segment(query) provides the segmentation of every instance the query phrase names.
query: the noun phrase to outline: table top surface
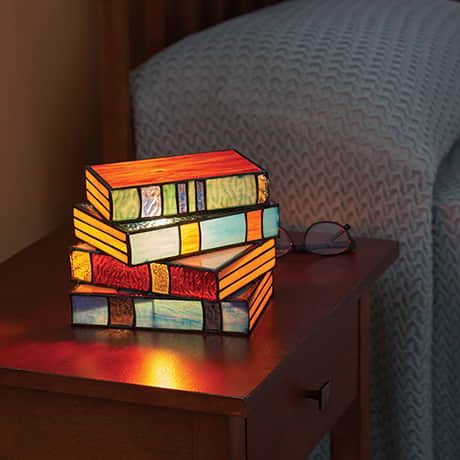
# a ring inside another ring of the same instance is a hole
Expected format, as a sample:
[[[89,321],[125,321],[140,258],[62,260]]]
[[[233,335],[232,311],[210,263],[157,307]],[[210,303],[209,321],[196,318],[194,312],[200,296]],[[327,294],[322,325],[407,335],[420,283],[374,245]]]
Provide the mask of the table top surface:
[[[385,240],[358,239],[355,253],[332,257],[324,257],[294,252],[281,258],[275,272],[274,298],[249,337],[178,333],[160,331],[99,329],[70,326],[68,247],[73,242],[70,229],[62,229],[41,240],[0,265],[0,383],[20,387],[76,394],[180,408],[238,415],[244,413],[244,400],[302,343],[316,330],[328,315],[358,297],[363,290],[370,286],[398,256],[398,242]]]

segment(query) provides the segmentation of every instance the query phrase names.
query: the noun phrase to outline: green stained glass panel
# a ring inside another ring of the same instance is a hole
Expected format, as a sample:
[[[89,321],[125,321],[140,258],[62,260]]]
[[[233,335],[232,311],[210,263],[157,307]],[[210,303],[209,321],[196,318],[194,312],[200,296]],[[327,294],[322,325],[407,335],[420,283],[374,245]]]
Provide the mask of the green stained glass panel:
[[[206,202],[208,210],[213,210],[234,207],[252,205],[257,203],[257,194],[256,177],[253,175],[244,175],[242,176],[236,176],[208,179],[206,181]]]
[[[136,188],[129,188],[131,189],[114,190],[112,191],[113,211],[113,220],[116,221],[131,220],[138,219],[141,205],[139,196],[138,192]]]
[[[176,184],[166,184],[162,186],[163,190],[163,212],[165,216],[177,214]]]

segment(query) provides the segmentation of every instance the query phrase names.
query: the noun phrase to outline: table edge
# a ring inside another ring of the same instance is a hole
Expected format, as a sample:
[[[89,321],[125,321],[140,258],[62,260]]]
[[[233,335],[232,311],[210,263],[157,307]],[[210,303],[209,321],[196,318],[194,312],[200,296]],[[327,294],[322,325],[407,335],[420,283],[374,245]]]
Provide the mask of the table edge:
[[[370,288],[373,283],[377,281],[392,264],[398,259],[400,252],[400,245],[398,241],[392,240],[385,240],[393,242],[391,249],[388,253],[362,281],[355,286],[351,286],[349,294],[342,299],[331,310],[330,314],[334,314],[338,309],[358,300],[364,292]],[[281,362],[275,367],[271,371],[261,383],[253,388],[249,393],[247,399],[247,407],[251,406],[254,400],[263,390],[268,380],[275,378],[276,380],[276,375],[282,368],[285,362],[296,353],[298,349],[302,348],[310,338],[311,334],[304,337],[298,346],[289,351]],[[328,316],[321,319],[320,324],[324,323]]]
[[[111,400],[119,402],[131,403],[172,409],[232,416],[245,416],[246,412],[245,396],[235,397],[163,388],[135,384],[68,376],[59,374],[47,374],[39,372],[16,369],[0,368],[0,385],[16,388],[42,391],[93,398]]]

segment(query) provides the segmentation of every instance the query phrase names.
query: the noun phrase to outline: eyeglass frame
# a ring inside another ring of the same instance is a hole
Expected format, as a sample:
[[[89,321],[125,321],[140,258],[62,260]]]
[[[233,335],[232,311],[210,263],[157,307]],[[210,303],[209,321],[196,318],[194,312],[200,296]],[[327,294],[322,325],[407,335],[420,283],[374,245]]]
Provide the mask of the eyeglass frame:
[[[294,240],[288,230],[280,226],[280,230],[283,230],[287,235],[289,239],[289,249],[285,253],[280,255],[276,255],[277,258],[282,257],[293,251],[298,252],[303,252],[321,256],[325,256],[328,257],[342,255],[353,251],[356,247],[356,242],[354,238],[350,235],[349,231],[351,227],[349,224],[341,224],[335,221],[322,220],[313,223],[306,229],[303,235],[303,244],[295,244]],[[328,253],[323,254],[313,251],[305,247],[306,236],[311,229],[318,224],[331,224],[336,225],[344,230],[350,242],[347,248],[342,252],[327,254]]]

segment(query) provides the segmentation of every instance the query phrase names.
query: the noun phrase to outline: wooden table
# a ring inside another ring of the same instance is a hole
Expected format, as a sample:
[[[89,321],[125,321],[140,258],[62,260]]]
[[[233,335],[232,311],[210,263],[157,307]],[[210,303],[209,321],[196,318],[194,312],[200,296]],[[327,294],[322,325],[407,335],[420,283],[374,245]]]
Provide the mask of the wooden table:
[[[69,281],[67,247],[71,243],[70,230],[57,232],[25,250],[0,266],[0,459],[180,459],[210,460],[303,459],[326,432],[331,431],[332,459],[369,459],[369,287],[398,256],[398,243],[390,241],[359,240],[356,253],[331,258],[300,254],[290,254],[282,258],[275,273],[275,297],[250,338],[180,333],[70,328]]]

